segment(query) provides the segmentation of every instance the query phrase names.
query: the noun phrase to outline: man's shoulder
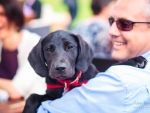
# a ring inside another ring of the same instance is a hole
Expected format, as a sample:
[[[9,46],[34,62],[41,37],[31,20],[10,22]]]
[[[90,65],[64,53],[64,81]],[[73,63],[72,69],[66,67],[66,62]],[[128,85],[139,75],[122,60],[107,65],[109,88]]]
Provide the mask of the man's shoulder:
[[[106,73],[112,73],[119,77],[121,81],[127,89],[133,89],[138,87],[141,86],[148,84],[149,84],[150,78],[150,70],[142,69],[126,65],[114,65],[116,66],[111,66],[107,71],[106,69]]]

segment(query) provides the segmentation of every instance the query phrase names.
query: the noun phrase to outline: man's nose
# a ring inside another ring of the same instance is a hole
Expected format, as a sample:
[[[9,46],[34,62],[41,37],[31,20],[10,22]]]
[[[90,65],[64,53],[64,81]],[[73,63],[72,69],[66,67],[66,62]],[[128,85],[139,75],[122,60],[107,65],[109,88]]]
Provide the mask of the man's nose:
[[[110,27],[109,31],[109,35],[112,37],[113,36],[119,36],[120,35],[120,31],[117,27],[116,22],[114,22]]]

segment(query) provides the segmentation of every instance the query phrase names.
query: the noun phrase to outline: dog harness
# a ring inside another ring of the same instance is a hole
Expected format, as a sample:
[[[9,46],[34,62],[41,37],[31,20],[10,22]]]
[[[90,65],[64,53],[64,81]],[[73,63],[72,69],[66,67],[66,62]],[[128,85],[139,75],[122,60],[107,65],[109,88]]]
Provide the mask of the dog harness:
[[[77,87],[78,86],[82,86],[80,85],[85,84],[89,81],[88,80],[82,81],[84,82],[79,82],[80,77],[81,79],[82,71],[79,71],[79,73],[74,81],[70,80],[63,80],[57,79],[57,81],[61,84],[47,84],[47,88],[49,89],[60,88],[64,88],[64,92],[66,92],[70,91],[71,88],[69,87],[73,86]]]

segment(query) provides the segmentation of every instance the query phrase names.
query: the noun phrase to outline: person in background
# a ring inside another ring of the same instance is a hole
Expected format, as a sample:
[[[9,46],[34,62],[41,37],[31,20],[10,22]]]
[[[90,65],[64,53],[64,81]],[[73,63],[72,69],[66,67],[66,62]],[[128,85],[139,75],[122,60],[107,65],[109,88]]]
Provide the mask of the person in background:
[[[64,0],[64,3],[68,6],[71,17],[72,21],[75,19],[77,12],[78,9],[77,2],[76,0]]]
[[[68,25],[68,29],[70,29],[71,25],[74,20],[76,16],[78,11],[78,7],[77,0],[63,0],[64,3],[68,6],[69,12],[71,16],[71,21],[69,27]]]
[[[93,12],[93,13],[92,17],[86,19],[79,23],[76,28],[72,30],[75,34],[77,34],[81,35],[86,42],[93,48],[94,52],[94,58],[99,58],[112,59],[111,57],[111,53],[112,45],[111,43],[109,33],[108,35],[109,27],[108,18],[113,7],[115,3],[115,0],[92,0],[91,4],[91,8]]]
[[[40,0],[24,0],[23,5],[23,11],[25,18],[25,22],[27,23],[31,21],[33,19],[39,19],[41,16],[42,5]]]
[[[102,73],[97,74],[97,76],[91,80],[86,84],[74,89],[67,93],[59,99],[52,101],[49,100],[41,103],[41,105],[38,109],[38,113],[113,113],[111,112],[118,113],[150,113],[150,42],[150,0],[117,0],[115,6],[110,15],[109,21],[111,26],[109,32],[113,44],[112,57],[117,60],[121,62],[128,60],[129,61],[135,61],[132,59],[137,59],[139,58],[146,59],[141,62],[137,63],[137,66],[127,65],[115,65],[110,67],[109,69]]]
[[[40,38],[40,36],[34,33],[32,33],[26,30],[22,29],[24,25],[24,18],[21,5],[20,4],[17,0],[0,0],[0,100],[1,102],[5,101],[10,98],[11,99],[18,99],[22,98],[26,99],[31,93],[35,93],[44,94],[46,89],[45,83],[44,79],[43,79],[37,75],[36,75],[34,71],[28,62],[27,58],[28,58],[29,53],[33,47],[37,44]]]

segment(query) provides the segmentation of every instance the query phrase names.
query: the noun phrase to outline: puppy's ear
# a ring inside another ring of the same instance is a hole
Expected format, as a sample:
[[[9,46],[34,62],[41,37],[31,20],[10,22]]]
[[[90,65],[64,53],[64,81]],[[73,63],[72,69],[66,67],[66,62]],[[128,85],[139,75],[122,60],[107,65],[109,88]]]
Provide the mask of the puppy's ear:
[[[45,39],[41,38],[39,41],[34,47],[31,51],[28,57],[28,60],[30,64],[34,70],[37,74],[43,77],[47,77],[46,76],[48,73],[48,69],[46,65],[45,66],[45,62],[43,54],[42,45],[42,41]]]
[[[76,67],[77,69],[83,71],[81,72],[86,72],[88,68],[92,61],[94,53],[92,49],[87,43],[87,42],[84,41],[80,35],[74,35],[76,38],[78,45],[78,57],[76,63]]]

